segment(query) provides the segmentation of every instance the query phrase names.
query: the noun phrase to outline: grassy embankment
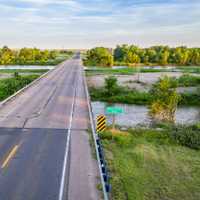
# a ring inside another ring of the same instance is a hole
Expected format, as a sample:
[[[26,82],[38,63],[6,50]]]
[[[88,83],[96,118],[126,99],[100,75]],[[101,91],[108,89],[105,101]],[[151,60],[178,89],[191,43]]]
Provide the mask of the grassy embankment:
[[[112,191],[111,194],[113,200],[159,200],[163,199],[184,200],[196,200],[200,199],[200,192],[199,188],[200,184],[200,151],[198,150],[200,146],[200,129],[196,128],[190,129],[183,127],[179,131],[175,132],[167,129],[160,130],[150,129],[146,130],[142,129],[133,129],[126,132],[106,132],[101,135],[102,142],[105,150],[106,159],[110,170],[111,176]],[[189,146],[193,148],[185,147]]]
[[[5,99],[13,94],[30,83],[34,80],[40,76],[38,75],[27,75],[25,76],[17,76],[10,78],[8,78],[0,80],[0,101],[4,100]]]
[[[104,87],[100,88],[90,88],[90,94],[93,101],[102,101],[116,103],[136,104],[141,105],[147,105],[151,104],[152,96],[150,92],[143,92],[136,90],[131,89],[124,87],[120,87],[118,86],[117,92],[112,95],[106,95],[106,92]],[[200,77],[196,76],[186,75],[184,75],[177,79],[173,78],[171,80],[172,82],[179,87],[185,87],[194,86],[198,87],[200,84]],[[200,92],[198,88],[197,91],[192,93],[185,93],[181,94],[181,98],[179,104],[180,105],[200,105]]]

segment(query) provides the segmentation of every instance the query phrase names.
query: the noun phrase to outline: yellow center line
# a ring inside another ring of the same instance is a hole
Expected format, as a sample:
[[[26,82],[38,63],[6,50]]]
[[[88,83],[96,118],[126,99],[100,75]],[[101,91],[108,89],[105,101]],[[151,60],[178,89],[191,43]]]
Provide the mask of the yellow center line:
[[[20,146],[21,145],[15,145],[12,150],[11,150],[9,154],[3,163],[1,167],[2,169],[6,167],[11,159],[13,158],[17,151]]]

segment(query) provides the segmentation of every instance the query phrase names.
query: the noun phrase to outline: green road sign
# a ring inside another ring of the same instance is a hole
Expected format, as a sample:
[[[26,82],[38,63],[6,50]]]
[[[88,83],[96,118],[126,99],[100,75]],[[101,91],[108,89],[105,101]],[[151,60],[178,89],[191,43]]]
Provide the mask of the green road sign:
[[[120,114],[124,112],[122,108],[118,107],[107,107],[106,110],[107,113],[110,114]]]

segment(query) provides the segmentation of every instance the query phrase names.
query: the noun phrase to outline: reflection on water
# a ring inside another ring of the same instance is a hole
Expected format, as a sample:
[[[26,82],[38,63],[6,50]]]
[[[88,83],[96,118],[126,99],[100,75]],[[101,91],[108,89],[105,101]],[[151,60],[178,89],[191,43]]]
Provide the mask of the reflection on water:
[[[121,126],[135,126],[139,124],[149,124],[150,120],[148,116],[148,109],[146,106],[136,105],[116,104],[114,105],[117,106],[124,108],[124,113],[116,116],[116,123]],[[181,124],[191,124],[199,121],[200,117],[200,108],[198,107],[179,107],[176,113],[176,123]],[[105,114],[106,112],[106,108],[107,104],[103,102],[92,102],[93,114],[94,112],[95,117],[100,114]],[[111,124],[112,118],[111,116],[107,115],[108,123]]]

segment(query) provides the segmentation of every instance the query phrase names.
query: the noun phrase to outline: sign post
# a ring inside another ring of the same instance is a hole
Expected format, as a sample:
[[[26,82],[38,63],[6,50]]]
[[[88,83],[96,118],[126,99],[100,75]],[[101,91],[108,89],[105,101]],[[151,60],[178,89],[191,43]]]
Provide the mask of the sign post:
[[[107,113],[112,115],[113,119],[112,117],[112,128],[115,129],[116,117],[117,114],[122,114],[124,112],[122,108],[118,107],[107,107],[106,111]]]

